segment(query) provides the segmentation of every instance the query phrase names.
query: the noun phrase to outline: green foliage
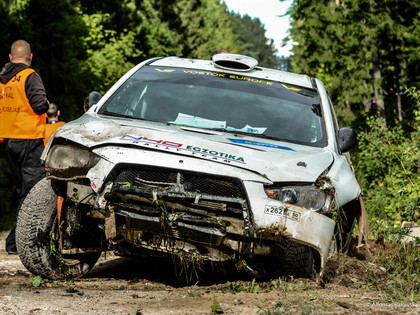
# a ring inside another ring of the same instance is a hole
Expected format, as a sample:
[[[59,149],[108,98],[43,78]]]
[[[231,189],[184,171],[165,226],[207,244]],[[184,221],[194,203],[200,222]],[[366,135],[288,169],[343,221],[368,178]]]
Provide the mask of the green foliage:
[[[39,287],[44,281],[41,276],[35,276],[31,278],[30,281],[33,287]]]
[[[420,7],[420,2],[414,0],[384,1],[380,0],[364,1],[341,0],[337,1],[328,0],[316,1],[304,0],[293,2],[290,12],[292,19],[291,38],[295,44],[293,49],[292,62],[294,71],[308,74],[322,79],[328,88],[332,101],[338,108],[359,111],[366,99],[374,92],[378,98],[378,106],[382,107],[381,116],[385,114],[397,118],[396,114],[390,103],[386,102],[386,98],[392,87],[394,92],[401,86],[420,86],[419,55],[420,37],[415,35],[419,33],[420,29],[418,14]],[[357,116],[345,115],[346,123],[350,120],[357,121]]]
[[[179,252],[176,257],[181,267],[181,270],[179,276],[182,276],[183,272],[185,275],[187,283],[188,282],[192,282],[193,278],[199,280],[199,271],[203,271],[201,267],[204,262],[204,258],[194,253],[189,253]]]
[[[49,257],[50,257],[58,262],[60,272],[62,269],[64,264],[64,260],[62,256],[61,252],[59,248],[61,240],[61,237],[53,232],[54,231],[50,231],[49,236],[50,241],[49,248],[50,246]]]
[[[360,130],[358,151],[354,152],[353,159],[355,171],[363,192],[372,230],[382,229],[387,230],[401,225],[403,220],[419,222],[419,196],[420,192],[419,171],[419,152],[420,142],[418,92],[420,84],[419,57],[420,37],[415,35],[420,31],[419,15],[420,3],[414,0],[384,1],[356,1],[346,0],[334,1],[328,0],[316,1],[294,1],[290,11],[292,20],[291,38],[296,43],[293,49],[292,63],[294,71],[305,73],[321,79],[325,84],[335,105],[338,118],[341,124],[350,125]],[[380,109],[378,118],[365,115],[363,104],[372,92],[376,94]],[[413,86],[409,93],[399,88],[408,85]],[[398,102],[400,102],[402,112],[401,119],[398,112]]]
[[[359,83],[370,80],[369,72],[372,68],[367,57],[371,48],[369,44],[363,45],[369,38],[369,27],[364,23],[359,22],[369,15],[360,9],[357,2],[341,1],[342,6],[337,6],[334,1],[323,1],[319,2],[305,1],[294,2],[291,13],[293,19],[291,33],[293,41],[298,43],[293,49],[292,64],[294,71],[305,73],[323,80],[327,87],[335,104],[343,108],[348,107],[353,103],[363,103],[362,99],[369,94],[369,86]]]
[[[222,310],[219,302],[215,300],[215,302],[214,300],[211,306],[211,310],[213,314],[222,314],[223,312]]]
[[[45,283],[50,283],[54,285],[63,286],[63,285],[65,286],[74,285],[76,281],[72,280],[61,281],[55,280],[44,279],[40,276],[35,276],[31,278],[30,281],[33,287],[38,287]],[[82,280],[85,281],[87,280]]]
[[[292,276],[291,278],[287,280],[280,278],[272,280],[269,287],[269,290],[278,290],[281,292],[285,295],[289,292],[300,292],[301,290],[292,285],[295,281],[295,280]]]
[[[412,125],[412,131],[406,135],[400,124],[390,128],[386,126],[384,119],[365,116],[367,125],[366,131],[359,134],[359,149],[353,158],[357,177],[364,193],[364,199],[371,223],[385,229],[400,226],[402,221],[419,222],[420,197],[420,178],[419,174],[420,158],[419,148],[420,144],[420,110],[415,110],[415,120]]]
[[[387,272],[387,277],[376,277],[372,275],[371,285],[380,290],[388,296],[391,301],[400,302],[415,302],[420,300],[420,239],[416,238],[412,243],[401,243],[400,241],[407,233],[406,229],[396,228],[389,231],[390,238],[394,240],[390,243],[391,248],[386,251],[376,259],[375,263],[383,267]]]
[[[254,279],[250,282],[236,281],[238,282],[232,281],[233,282],[228,281],[227,284],[232,292],[235,293],[243,292],[252,293],[256,293],[260,292],[260,287],[255,282],[257,281]]]
[[[173,5],[174,11],[179,16],[178,20],[172,21],[172,24],[179,35],[178,41],[174,44],[182,47],[181,52],[182,56],[204,59],[209,59],[214,49],[223,48],[232,52],[237,51],[239,43],[233,24],[232,19],[229,15],[224,4],[220,4],[220,0],[179,0]]]
[[[228,281],[227,284],[229,288],[229,293],[238,293],[242,292],[251,293],[260,293],[272,291],[274,290],[279,291],[285,295],[289,292],[300,292],[301,290],[293,285],[296,281],[292,276],[288,279],[284,279],[280,278],[274,279],[270,282],[268,286],[266,284],[261,287],[257,283],[255,278],[251,281]]]
[[[110,14],[93,14],[91,15],[84,15],[83,18],[89,30],[89,35],[84,39],[86,47],[87,59],[81,67],[82,71],[90,72],[96,79],[97,84],[96,89],[103,93],[125,73],[135,65],[127,60],[130,58],[137,58],[141,53],[135,46],[134,40],[135,36],[134,32],[125,30],[119,34],[114,30],[103,29],[105,22],[110,18]]]

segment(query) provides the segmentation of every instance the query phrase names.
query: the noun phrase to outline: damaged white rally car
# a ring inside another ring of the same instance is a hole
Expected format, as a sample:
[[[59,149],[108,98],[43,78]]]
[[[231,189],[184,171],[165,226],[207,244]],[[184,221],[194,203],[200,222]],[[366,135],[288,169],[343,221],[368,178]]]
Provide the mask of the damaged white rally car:
[[[348,153],[356,144],[355,132],[349,128],[339,128],[332,104],[323,83],[310,77],[257,66],[257,60],[246,56],[231,54],[217,54],[210,61],[171,57],[150,59],[139,64],[122,77],[103,97],[93,91],[85,101],[85,115],[60,127],[45,149],[44,155],[47,177],[34,186],[24,202],[17,220],[17,248],[22,263],[33,274],[49,278],[80,277],[92,268],[102,252],[111,250],[126,255],[154,254],[159,253],[203,261],[240,263],[244,270],[256,277],[264,275],[289,275],[309,277],[315,274],[322,275],[329,255],[347,249],[355,221],[362,211],[361,190],[355,178]]]

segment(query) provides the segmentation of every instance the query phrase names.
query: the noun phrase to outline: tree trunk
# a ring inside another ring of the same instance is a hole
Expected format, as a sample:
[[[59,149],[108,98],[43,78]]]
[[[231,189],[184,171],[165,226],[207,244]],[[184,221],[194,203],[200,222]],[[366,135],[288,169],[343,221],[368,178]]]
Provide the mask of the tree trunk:
[[[373,71],[374,83],[374,92],[376,97],[377,107],[377,113],[378,117],[385,117],[385,108],[384,103],[383,94],[380,88],[381,72],[379,65],[379,60],[378,55],[375,51],[372,56]]]
[[[402,119],[402,108],[401,95],[399,89],[397,92],[397,101],[398,115],[398,119],[401,123]]]

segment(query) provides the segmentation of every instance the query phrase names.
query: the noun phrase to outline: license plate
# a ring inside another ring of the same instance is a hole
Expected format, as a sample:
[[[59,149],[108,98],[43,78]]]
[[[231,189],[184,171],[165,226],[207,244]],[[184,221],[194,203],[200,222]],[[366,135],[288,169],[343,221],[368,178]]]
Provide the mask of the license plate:
[[[292,220],[299,222],[300,220],[300,213],[289,209],[285,207],[281,207],[277,206],[266,205],[265,208],[264,212],[265,214],[274,215],[285,217]]]

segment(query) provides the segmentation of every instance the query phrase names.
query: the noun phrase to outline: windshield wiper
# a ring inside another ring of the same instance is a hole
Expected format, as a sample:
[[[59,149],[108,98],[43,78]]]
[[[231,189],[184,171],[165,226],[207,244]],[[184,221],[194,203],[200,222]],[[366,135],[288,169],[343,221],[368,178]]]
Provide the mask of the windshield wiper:
[[[225,132],[232,132],[232,131],[225,128],[211,128],[210,130],[218,131]]]
[[[118,113],[117,113],[106,111],[102,112],[101,114],[109,116],[124,118],[134,119],[139,120],[143,120],[145,119],[133,116],[130,116]]]
[[[254,134],[252,135],[256,137],[260,137],[262,138],[274,140],[281,141],[286,141],[285,139],[279,138],[277,137],[264,134]]]

